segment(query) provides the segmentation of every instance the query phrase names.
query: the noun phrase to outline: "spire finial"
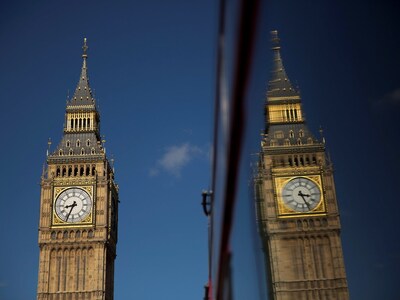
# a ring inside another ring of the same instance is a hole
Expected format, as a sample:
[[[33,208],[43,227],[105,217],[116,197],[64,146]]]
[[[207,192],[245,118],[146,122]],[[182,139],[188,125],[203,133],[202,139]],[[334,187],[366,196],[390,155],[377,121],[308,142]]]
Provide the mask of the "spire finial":
[[[271,30],[271,38],[272,46],[272,50],[279,50],[280,48],[280,40],[278,36],[278,32],[277,30],[273,30],[272,32]]]
[[[87,38],[84,38],[84,43],[82,49],[83,49],[83,53],[82,57],[85,58],[87,57],[87,48],[88,50],[87,42]]]

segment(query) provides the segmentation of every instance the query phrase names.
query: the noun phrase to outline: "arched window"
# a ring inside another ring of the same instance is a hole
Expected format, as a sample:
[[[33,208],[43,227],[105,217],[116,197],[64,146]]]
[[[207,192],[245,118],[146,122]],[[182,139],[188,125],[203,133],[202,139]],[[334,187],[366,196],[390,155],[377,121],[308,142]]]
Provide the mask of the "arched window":
[[[70,147],[70,141],[68,139],[66,142],[66,147]]]
[[[82,119],[79,119],[79,129],[83,128],[82,127]]]
[[[57,167],[56,174],[57,177],[60,176],[60,167]]]
[[[79,138],[76,142],[76,146],[79,147],[80,147],[80,142]]]
[[[84,118],[83,121],[83,128],[86,129],[86,118]]]
[[[301,130],[299,132],[299,137],[303,137],[304,136],[304,132],[305,131]]]
[[[294,136],[294,132],[291,130],[290,129],[289,136],[291,138],[295,137]]]
[[[63,150],[61,148],[59,151],[59,155],[62,156],[63,154]]]
[[[91,154],[95,154],[95,148],[92,148],[91,150]]]
[[[89,148],[90,144],[90,139],[88,139],[86,143],[86,144]]]
[[[65,177],[66,175],[66,167],[63,167],[62,170],[62,176]]]
[[[70,149],[69,151],[69,155],[73,155],[73,149]]]
[[[80,168],[80,176],[83,176],[84,174],[84,168],[82,165]]]
[[[297,140],[297,144],[300,145],[302,144],[302,142],[300,138]]]
[[[314,156],[313,155],[312,160],[313,164],[316,164],[317,160],[316,162],[316,157]]]
[[[87,123],[88,128],[90,129],[90,118],[88,118]]]
[[[81,150],[81,155],[84,155],[85,153],[85,149],[83,147]]]
[[[68,175],[69,177],[72,176],[72,167],[69,167],[68,170]]]
[[[76,165],[74,168],[74,176],[77,176],[78,174],[78,168]]]
[[[90,166],[86,166],[86,176],[89,176],[90,174]]]
[[[75,128],[74,127],[74,120],[72,119],[71,118],[70,123],[71,129]]]

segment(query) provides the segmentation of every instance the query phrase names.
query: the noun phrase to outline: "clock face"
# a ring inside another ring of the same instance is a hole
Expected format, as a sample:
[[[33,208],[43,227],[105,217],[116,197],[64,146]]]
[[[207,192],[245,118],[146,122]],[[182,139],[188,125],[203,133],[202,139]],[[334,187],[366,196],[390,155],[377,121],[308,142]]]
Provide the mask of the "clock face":
[[[57,216],[64,222],[72,223],[76,223],[83,222],[86,218],[91,212],[92,206],[92,200],[90,196],[86,191],[82,189],[77,187],[72,187],[74,188],[69,188],[60,193],[55,202],[55,208]]]
[[[282,198],[285,205],[289,208],[297,212],[307,212],[311,211],[317,207],[320,202],[321,198],[321,191],[318,185],[313,181],[307,178],[303,177],[297,177],[289,181],[283,186],[282,193]]]

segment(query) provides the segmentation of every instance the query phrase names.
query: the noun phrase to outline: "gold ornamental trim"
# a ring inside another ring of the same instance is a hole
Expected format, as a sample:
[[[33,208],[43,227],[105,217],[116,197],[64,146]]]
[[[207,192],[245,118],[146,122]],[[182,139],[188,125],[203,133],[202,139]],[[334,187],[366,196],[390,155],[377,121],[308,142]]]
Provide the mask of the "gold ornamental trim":
[[[322,178],[319,174],[309,175],[304,174],[296,176],[283,176],[274,178],[274,182],[276,194],[276,202],[278,214],[278,218],[294,218],[299,217],[320,216],[326,214],[326,207],[322,182]],[[283,189],[288,182],[297,178],[305,178],[315,183],[320,191],[320,198],[319,202],[316,207],[311,210],[307,212],[298,212],[287,206],[284,202],[282,194]]]
[[[52,222],[52,228],[69,227],[67,228],[78,227],[89,227],[93,225],[94,217],[94,185],[84,185],[86,186],[78,185],[65,185],[61,186],[54,186],[53,191],[53,199]],[[60,219],[56,212],[56,201],[59,195],[64,191],[71,188],[76,188],[81,189],[88,193],[92,201],[91,211],[85,219],[79,222],[72,223],[64,221],[65,220]]]
[[[93,185],[97,181],[96,180],[95,176],[86,176],[84,177],[58,177],[54,178],[54,186],[77,186],[79,187],[87,185]]]

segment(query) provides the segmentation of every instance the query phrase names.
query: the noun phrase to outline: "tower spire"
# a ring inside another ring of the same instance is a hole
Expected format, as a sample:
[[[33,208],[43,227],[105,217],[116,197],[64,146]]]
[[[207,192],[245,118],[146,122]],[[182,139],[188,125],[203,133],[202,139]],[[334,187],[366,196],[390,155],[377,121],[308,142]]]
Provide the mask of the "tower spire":
[[[286,73],[282,60],[280,51],[281,47],[280,44],[280,40],[278,36],[278,32],[279,31],[275,30],[271,32],[271,37],[273,56],[273,64],[271,80],[269,81],[267,95],[269,97],[284,97],[299,96],[299,92],[293,87]]]
[[[95,105],[95,100],[93,96],[89,85],[89,81],[87,69],[87,60],[88,56],[87,53],[88,47],[87,42],[87,38],[84,38],[82,49],[84,50],[82,55],[83,61],[82,65],[81,74],[76,88],[73,97],[69,101],[68,106]]]

